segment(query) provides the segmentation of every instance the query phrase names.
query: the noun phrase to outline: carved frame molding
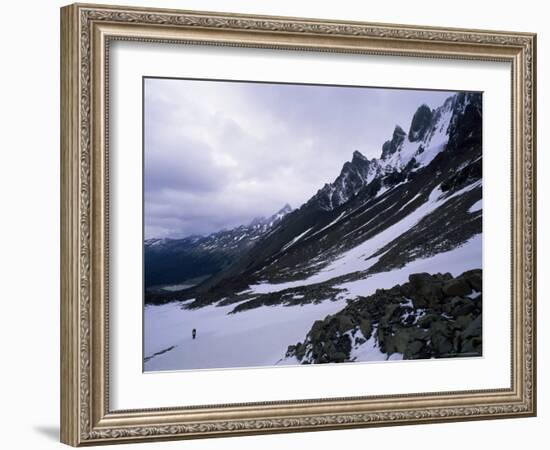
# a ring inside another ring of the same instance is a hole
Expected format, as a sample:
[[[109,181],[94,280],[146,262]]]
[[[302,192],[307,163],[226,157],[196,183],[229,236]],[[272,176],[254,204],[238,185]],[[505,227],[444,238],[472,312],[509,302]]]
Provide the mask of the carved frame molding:
[[[536,414],[535,267],[536,255],[535,166],[535,134],[536,38],[535,34],[304,19],[74,4],[61,9],[61,167],[62,199],[61,298],[61,440],[73,446],[134,441],[317,430],[337,428],[528,416]],[[110,411],[108,391],[108,169],[108,72],[109,44],[113,39],[315,51],[346,52],[438,58],[509,61],[512,67],[512,248],[512,384],[511,389],[311,400],[128,411]]]

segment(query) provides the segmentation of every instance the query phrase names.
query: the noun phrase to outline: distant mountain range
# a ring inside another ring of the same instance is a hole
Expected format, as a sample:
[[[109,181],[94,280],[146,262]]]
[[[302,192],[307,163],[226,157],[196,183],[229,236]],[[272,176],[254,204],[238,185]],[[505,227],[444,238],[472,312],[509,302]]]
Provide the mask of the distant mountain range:
[[[161,286],[171,286],[186,285],[191,286],[211,275],[218,273],[228,266],[254,244],[262,236],[270,230],[292,211],[291,206],[287,204],[273,215],[267,218],[260,217],[253,220],[248,225],[244,225],[228,230],[224,230],[205,236],[191,236],[180,239],[148,239],[144,241],[145,268],[145,289],[150,290],[159,290]]]
[[[379,158],[368,159],[356,149],[350,161],[345,162],[338,177],[325,185],[298,209],[293,210],[287,205],[275,215],[231,230],[218,232],[206,237],[191,237],[175,240],[145,240],[145,267],[146,303],[164,303],[174,300],[195,299],[188,307],[195,308],[214,303],[236,304],[234,312],[271,304],[290,304],[314,302],[337,298],[342,292],[340,284],[364,279],[373,274],[401,268],[412,261],[455,249],[482,231],[481,201],[482,195],[482,101],[480,93],[459,93],[450,97],[436,110],[422,104],[414,114],[408,133],[397,124],[390,139],[383,144]],[[169,292],[153,287],[169,284],[183,284],[191,279],[196,285]]]

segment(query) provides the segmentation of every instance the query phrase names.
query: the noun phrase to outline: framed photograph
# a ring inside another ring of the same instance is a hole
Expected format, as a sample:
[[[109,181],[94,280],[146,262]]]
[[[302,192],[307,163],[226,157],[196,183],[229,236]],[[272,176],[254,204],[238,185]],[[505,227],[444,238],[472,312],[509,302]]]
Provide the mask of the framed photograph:
[[[61,8],[61,223],[62,227],[61,330],[61,441],[69,445],[83,445],[528,416],[536,415],[535,282],[536,223],[535,204],[535,137],[536,35],[529,33],[458,29],[76,4]]]

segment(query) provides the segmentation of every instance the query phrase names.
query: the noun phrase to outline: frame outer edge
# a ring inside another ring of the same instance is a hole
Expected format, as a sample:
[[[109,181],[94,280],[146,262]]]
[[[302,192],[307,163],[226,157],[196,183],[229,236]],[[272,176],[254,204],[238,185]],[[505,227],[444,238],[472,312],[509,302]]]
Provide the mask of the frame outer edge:
[[[537,372],[538,368],[537,363],[537,260],[538,256],[537,251],[537,158],[538,160],[537,150],[537,43],[538,35],[534,32],[531,36],[531,50],[532,54],[531,67],[531,73],[532,77],[531,82],[531,131],[530,135],[531,143],[531,188],[532,192],[531,201],[531,227],[530,234],[532,250],[531,261],[531,300],[532,350],[531,370],[532,394],[531,402],[532,408],[532,416],[537,418],[538,412],[538,376]]]
[[[523,33],[435,28],[381,24],[343,23],[313,19],[241,15],[226,13],[206,13],[175,10],[75,4],[61,8],[61,343],[61,442],[74,446],[191,438],[337,429],[352,427],[379,426],[529,416],[536,414],[536,324],[535,320],[536,232],[536,127],[536,36],[531,33]],[[414,42],[419,43],[438,42],[455,43],[455,33],[459,43],[476,47],[484,46],[511,50],[505,58],[510,58],[513,51],[516,58],[519,91],[523,101],[518,107],[521,138],[516,141],[521,153],[518,163],[523,182],[518,187],[522,202],[517,217],[523,231],[518,237],[521,250],[520,265],[531,276],[523,282],[525,297],[521,296],[521,309],[527,317],[518,330],[523,338],[516,364],[521,364],[519,396],[502,405],[476,404],[469,407],[439,408],[422,411],[398,410],[393,412],[344,414],[279,418],[267,417],[187,423],[146,423],[129,426],[116,421],[102,426],[103,410],[96,397],[103,394],[101,381],[97,385],[97,352],[93,350],[105,336],[91,322],[101,309],[96,306],[97,285],[92,286],[96,273],[91,265],[98,260],[93,247],[97,232],[94,210],[97,200],[93,170],[102,169],[93,158],[95,133],[98,119],[93,112],[94,70],[91,59],[93,36],[89,24],[112,21],[126,23],[185,26],[209,31],[220,28],[238,32],[250,28],[261,35],[272,33],[324,36],[353,37],[357,27],[373,27],[364,30],[364,38],[382,37],[393,42]],[[175,18],[193,19],[188,24],[181,23]],[[173,13],[173,23],[167,19]],[[525,361],[525,350],[530,359]]]
[[[78,358],[79,322],[78,255],[79,250],[78,229],[79,155],[78,136],[79,124],[78,75],[79,71],[78,56],[78,31],[77,8],[73,5],[60,8],[61,33],[60,38],[60,72],[61,76],[60,89],[61,104],[60,115],[61,174],[60,185],[60,239],[61,243],[60,264],[60,288],[61,296],[60,319],[61,324],[60,345],[60,403],[60,442],[76,447],[80,442],[79,431],[79,369]]]

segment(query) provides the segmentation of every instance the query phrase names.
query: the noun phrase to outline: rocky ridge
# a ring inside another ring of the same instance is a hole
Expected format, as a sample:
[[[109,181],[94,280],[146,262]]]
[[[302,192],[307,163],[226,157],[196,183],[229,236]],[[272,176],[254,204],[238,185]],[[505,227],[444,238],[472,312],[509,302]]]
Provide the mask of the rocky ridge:
[[[410,274],[408,282],[389,289],[380,289],[368,297],[358,297],[339,312],[314,323],[304,340],[288,347],[286,358],[296,358],[301,364],[335,363],[355,361],[365,346],[376,348],[388,358],[395,356],[405,359],[418,359],[475,356],[482,356],[482,270],[472,270],[455,277],[448,273],[431,275],[427,273]]]
[[[292,212],[291,206],[287,204],[274,214],[268,217],[259,217],[252,220],[249,224],[243,225],[227,230],[223,230],[204,236],[191,236],[180,239],[149,239],[144,241],[145,263],[145,288],[149,289],[161,285],[185,283],[193,284],[194,280],[200,280],[224,269],[248,249],[255,245],[258,240],[272,229],[287,215]],[[145,296],[150,300],[159,296],[148,291]]]
[[[369,159],[356,150],[351,161],[345,163],[340,174],[334,182],[325,184],[309,202],[315,202],[324,210],[330,211],[345,203],[376,178],[395,172],[409,172],[426,165],[441,151],[451,135],[456,131],[456,125],[468,105],[478,103],[479,94],[460,93],[450,97],[439,107],[433,110],[428,106],[424,104],[419,107],[413,116],[408,133],[399,125],[395,126],[391,139],[386,141],[382,146],[380,158]]]

